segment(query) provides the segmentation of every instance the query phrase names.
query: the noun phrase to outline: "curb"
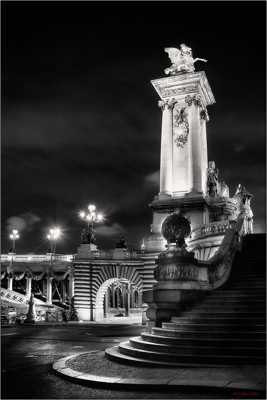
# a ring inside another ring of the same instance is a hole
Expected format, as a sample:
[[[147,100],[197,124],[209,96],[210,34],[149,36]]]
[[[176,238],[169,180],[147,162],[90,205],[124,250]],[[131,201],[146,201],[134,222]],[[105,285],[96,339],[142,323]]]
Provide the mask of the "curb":
[[[107,387],[110,389],[112,384],[113,388],[126,390],[128,388],[137,390],[152,389],[167,389],[171,390],[176,389],[190,390],[194,389],[216,391],[220,390],[232,393],[236,391],[244,391],[247,395],[254,394],[264,394],[265,390],[262,385],[256,384],[248,386],[246,382],[222,381],[218,381],[194,379],[125,379],[118,377],[109,377],[80,372],[66,366],[67,361],[82,354],[88,354],[86,353],[76,353],[78,354],[68,356],[60,359],[54,363],[53,362],[52,368],[57,375],[76,383],[87,386],[101,386],[101,388]]]

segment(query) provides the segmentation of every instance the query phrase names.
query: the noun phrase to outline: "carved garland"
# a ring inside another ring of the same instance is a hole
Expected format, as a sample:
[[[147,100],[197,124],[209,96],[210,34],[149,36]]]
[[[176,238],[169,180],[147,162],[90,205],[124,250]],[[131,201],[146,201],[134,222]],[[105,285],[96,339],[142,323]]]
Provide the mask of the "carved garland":
[[[198,268],[194,266],[184,265],[178,265],[172,264],[174,265],[168,265],[157,267],[156,268],[154,274],[156,280],[159,281],[166,281],[170,280],[172,281],[176,280],[181,281],[197,281],[198,279]]]
[[[193,103],[196,106],[201,108],[200,114],[200,118],[204,120],[209,121],[209,116],[206,107],[202,104],[201,97],[200,95],[195,95],[191,96],[189,95],[185,97],[185,101],[190,107]]]
[[[182,129],[184,133],[176,135],[174,142],[176,143],[177,147],[183,148],[187,142],[188,141],[189,131],[189,126],[186,109],[185,107],[183,108],[178,108],[175,110],[174,117],[174,125],[178,128]]]

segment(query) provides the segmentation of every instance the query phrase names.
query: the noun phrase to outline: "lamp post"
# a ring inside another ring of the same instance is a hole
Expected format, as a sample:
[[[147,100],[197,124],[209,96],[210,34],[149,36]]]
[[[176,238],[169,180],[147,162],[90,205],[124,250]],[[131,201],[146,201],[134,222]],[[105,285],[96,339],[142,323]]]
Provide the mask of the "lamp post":
[[[88,207],[88,212],[82,211],[79,214],[80,218],[84,220],[88,223],[88,227],[94,227],[94,223],[98,223],[103,221],[104,219],[104,218],[103,214],[99,213],[97,213],[96,208],[96,206],[92,204],[91,203]]]
[[[15,253],[15,244],[16,240],[20,238],[19,234],[17,229],[13,229],[11,234],[9,235],[11,236],[9,236],[12,241],[12,253]]]
[[[54,227],[49,230],[49,235],[48,233],[47,238],[50,242],[50,250],[51,254],[55,253],[56,249],[56,243],[57,241],[60,237],[62,233],[61,229],[58,227]]]
[[[50,229],[48,235],[47,233],[47,238],[50,242],[50,265],[47,269],[47,274],[46,293],[47,303],[52,305],[53,300],[52,279],[52,274],[51,276],[52,271],[53,261],[53,255],[55,255],[56,247],[57,240],[59,239],[62,233],[61,229],[58,227],[54,227]]]
[[[102,222],[104,218],[103,214],[97,212],[95,205],[89,203],[88,207],[88,211],[80,211],[79,215],[81,219],[87,222],[87,229],[83,229],[82,234],[82,244],[89,245],[90,249],[94,251],[97,249],[96,245],[96,241],[94,235],[94,224]],[[94,321],[93,302],[93,264],[90,263],[89,275],[90,289],[90,321]]]

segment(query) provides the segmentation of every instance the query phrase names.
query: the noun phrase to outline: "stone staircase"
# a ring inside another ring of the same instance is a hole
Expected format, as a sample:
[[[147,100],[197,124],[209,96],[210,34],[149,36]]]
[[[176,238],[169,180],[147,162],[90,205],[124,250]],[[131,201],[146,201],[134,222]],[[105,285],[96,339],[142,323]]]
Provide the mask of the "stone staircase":
[[[208,293],[202,302],[194,306],[191,310],[185,311],[178,317],[173,317],[170,322],[163,323],[161,328],[152,328],[152,333],[142,333],[140,337],[134,337],[118,346],[106,350],[107,357],[115,361],[126,363],[151,366],[164,366],[168,367],[181,365],[194,366],[221,366],[265,364],[266,308],[265,253],[265,234],[264,241],[259,239],[258,235],[250,235],[244,239],[243,251],[237,255],[234,262],[230,279],[223,287]]]

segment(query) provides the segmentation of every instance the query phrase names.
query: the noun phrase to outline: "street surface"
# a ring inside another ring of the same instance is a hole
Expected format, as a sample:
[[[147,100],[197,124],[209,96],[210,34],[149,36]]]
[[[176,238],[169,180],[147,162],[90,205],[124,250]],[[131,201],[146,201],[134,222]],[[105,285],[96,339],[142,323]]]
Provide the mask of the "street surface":
[[[190,390],[182,392],[138,391],[101,390],[100,388],[91,388],[70,382],[54,374],[51,364],[60,358],[73,354],[85,352],[93,352],[113,346],[131,336],[139,335],[142,327],[135,325],[107,324],[92,324],[46,326],[21,326],[2,328],[1,334],[2,344],[2,399],[122,399],[196,399],[205,399],[224,398],[221,393],[201,393]],[[240,398],[232,395],[228,398]],[[102,372],[95,370],[96,374]]]

